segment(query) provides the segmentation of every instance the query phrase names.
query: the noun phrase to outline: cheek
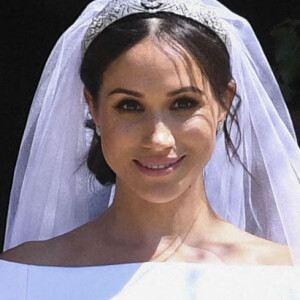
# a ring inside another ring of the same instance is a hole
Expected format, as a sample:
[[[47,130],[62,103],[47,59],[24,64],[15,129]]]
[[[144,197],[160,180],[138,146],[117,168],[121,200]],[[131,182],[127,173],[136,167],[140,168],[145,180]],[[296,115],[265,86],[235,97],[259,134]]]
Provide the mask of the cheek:
[[[198,141],[208,142],[215,139],[215,123],[214,118],[211,113],[207,113],[204,111],[205,112],[200,112],[196,114],[191,118],[182,123],[181,127],[180,131],[181,130],[184,135],[185,136],[189,136],[190,139],[193,138],[195,139],[195,142]]]
[[[126,158],[130,157],[130,149],[132,148],[132,144],[135,143],[136,139],[132,133],[133,133],[130,127],[119,120],[115,120],[113,116],[109,119],[109,114],[106,119],[105,117],[100,124],[101,128],[101,134],[102,148],[103,154],[108,164],[115,172],[122,167],[126,160]]]
[[[199,162],[202,166],[206,164],[210,158],[213,152],[215,145],[216,136],[215,127],[214,123],[211,118],[207,118],[204,116],[198,116],[193,118],[186,122],[182,126],[182,139],[184,139],[184,144],[188,146],[190,151],[198,157],[199,157]]]

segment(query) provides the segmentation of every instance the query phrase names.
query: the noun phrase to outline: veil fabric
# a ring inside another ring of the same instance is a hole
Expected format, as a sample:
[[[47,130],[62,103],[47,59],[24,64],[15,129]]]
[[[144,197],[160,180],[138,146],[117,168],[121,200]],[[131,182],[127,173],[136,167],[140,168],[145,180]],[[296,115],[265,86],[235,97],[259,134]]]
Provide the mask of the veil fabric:
[[[201,3],[218,16],[230,40],[229,52],[233,77],[237,86],[237,95],[234,100],[233,105],[241,98],[241,104],[238,114],[241,133],[241,143],[237,153],[252,176],[250,176],[240,162],[235,160],[229,161],[226,151],[223,132],[218,134],[215,151],[205,170],[205,182],[208,198],[212,206],[220,216],[239,227],[261,237],[289,245],[294,265],[300,265],[300,154],[291,120],[277,83],[259,43],[247,21],[234,13],[215,0],[190,1],[174,0],[195,8]],[[24,134],[16,167],[11,194],[4,249],[9,249],[26,241],[47,239],[64,233],[90,221],[98,216],[111,204],[114,193],[114,187],[100,185],[88,170],[85,162],[93,132],[85,127],[85,121],[90,116],[83,94],[83,85],[79,76],[82,41],[93,18],[98,15],[109,1],[97,0],[89,5],[75,22],[59,39],[47,62],[34,98]],[[238,127],[232,125],[231,136],[234,142],[238,137]]]

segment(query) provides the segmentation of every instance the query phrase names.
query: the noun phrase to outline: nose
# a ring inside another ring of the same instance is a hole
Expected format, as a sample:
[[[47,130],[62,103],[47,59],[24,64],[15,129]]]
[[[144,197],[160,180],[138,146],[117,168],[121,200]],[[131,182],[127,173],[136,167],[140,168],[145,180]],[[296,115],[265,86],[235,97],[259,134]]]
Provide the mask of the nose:
[[[143,144],[144,148],[153,149],[151,150],[160,151],[174,147],[175,143],[175,138],[172,131],[170,124],[165,120],[164,121],[162,117],[159,116],[155,116],[157,117],[150,118],[152,119],[147,121],[148,125],[146,127],[146,131],[144,135]]]

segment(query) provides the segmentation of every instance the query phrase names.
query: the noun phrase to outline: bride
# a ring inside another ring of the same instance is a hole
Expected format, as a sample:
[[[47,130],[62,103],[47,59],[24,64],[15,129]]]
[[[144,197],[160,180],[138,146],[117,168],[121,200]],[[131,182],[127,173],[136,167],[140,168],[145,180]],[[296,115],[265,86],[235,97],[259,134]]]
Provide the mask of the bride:
[[[191,1],[129,1],[113,0],[104,5],[106,1],[94,1],[59,41],[49,59],[36,94],[21,148],[12,191],[5,247],[7,251],[1,254],[0,259],[30,265],[68,267],[107,266],[128,266],[132,263],[165,262],[228,265],[299,265],[299,186],[300,155],[289,116],[277,85],[261,50],[247,22],[229,11],[216,1],[203,1],[207,4]]]
[[[291,258],[287,247],[257,237],[239,229],[226,221],[213,211],[206,194],[203,172],[214,151],[217,136],[225,120],[234,117],[228,113],[237,87],[232,78],[228,53],[222,41],[212,30],[178,16],[159,15],[131,15],[115,22],[97,36],[85,54],[81,70],[81,76],[85,85],[85,94],[97,131],[88,161],[91,168],[102,183],[117,183],[113,205],[97,219],[75,230],[51,240],[26,243],[2,255],[4,259],[39,265],[72,266],[100,265],[149,261],[175,261],[236,264],[291,264]],[[104,157],[112,175],[102,173],[100,155]]]
[[[198,299],[299,299],[300,257],[300,152],[289,115],[277,84],[264,55],[248,23],[214,0],[197,1],[165,0],[96,0],[90,4],[77,20],[61,37],[50,56],[44,71],[31,108],[16,167],[8,217],[4,252],[0,256],[0,290],[5,299]]]

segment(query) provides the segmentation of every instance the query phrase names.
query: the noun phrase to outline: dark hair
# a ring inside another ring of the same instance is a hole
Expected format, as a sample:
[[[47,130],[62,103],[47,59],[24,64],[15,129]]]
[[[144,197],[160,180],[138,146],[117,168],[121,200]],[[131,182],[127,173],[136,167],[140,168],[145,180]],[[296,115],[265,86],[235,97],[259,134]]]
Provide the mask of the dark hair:
[[[114,60],[150,34],[167,43],[181,55],[189,66],[189,61],[186,54],[187,52],[193,58],[207,78],[217,99],[221,106],[228,110],[228,116],[231,122],[228,129],[225,121],[224,129],[227,153],[229,158],[237,155],[237,147],[235,147],[230,137],[230,132],[233,122],[236,122],[239,132],[239,128],[236,116],[237,107],[229,109],[228,104],[224,96],[228,89],[228,84],[232,79],[229,54],[222,40],[209,28],[197,22],[187,18],[168,13],[158,13],[154,14],[136,14],[128,16],[117,21],[106,28],[96,37],[87,50],[83,59],[80,72],[81,78],[85,86],[91,94],[95,103],[98,98],[104,72]],[[101,144],[101,138],[94,133],[92,144],[88,155],[87,164],[91,171],[102,184],[108,184],[115,183],[116,178],[115,174],[108,165],[103,156]],[[95,127],[90,120],[87,125],[95,130]],[[158,18],[160,22],[150,22],[154,18]]]

